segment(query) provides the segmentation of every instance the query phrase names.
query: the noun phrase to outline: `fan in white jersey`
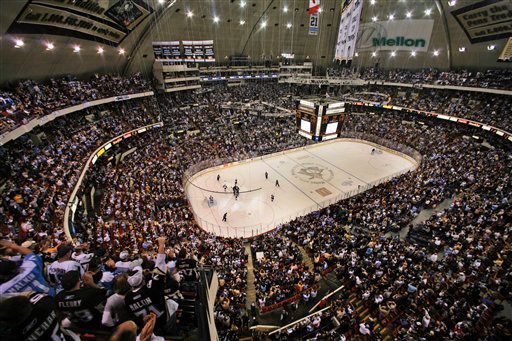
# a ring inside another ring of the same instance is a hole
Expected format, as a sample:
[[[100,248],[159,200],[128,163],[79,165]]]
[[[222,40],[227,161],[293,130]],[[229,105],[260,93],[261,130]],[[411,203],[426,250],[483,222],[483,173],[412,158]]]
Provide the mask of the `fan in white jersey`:
[[[71,260],[71,256],[73,249],[71,245],[61,244],[57,250],[57,260],[50,265],[47,269],[47,273],[48,279],[51,284],[55,286],[58,292],[62,290],[61,282],[60,277],[64,274],[70,271],[76,271],[80,272],[80,277],[82,277],[84,273],[84,270],[81,265],[77,261]]]
[[[93,258],[94,254],[92,253],[84,253],[83,251],[84,247],[82,246],[78,246],[72,254],[70,259],[74,260],[79,263],[82,267],[84,271],[88,271],[89,265],[90,260]]]

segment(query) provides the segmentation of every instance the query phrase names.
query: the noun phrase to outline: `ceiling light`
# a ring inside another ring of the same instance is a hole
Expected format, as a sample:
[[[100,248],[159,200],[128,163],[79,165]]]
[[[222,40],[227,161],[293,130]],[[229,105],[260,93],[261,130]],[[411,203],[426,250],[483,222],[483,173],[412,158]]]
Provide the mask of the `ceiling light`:
[[[396,51],[392,51],[391,53],[391,57],[395,57],[396,55]]]
[[[359,55],[357,51],[355,54],[355,57],[358,57]]]
[[[430,16],[432,12],[432,9],[428,8],[430,9],[426,9],[424,12],[426,16]]]
[[[411,56],[414,57],[416,56],[416,51],[411,51]]]
[[[48,42],[46,45],[46,50],[49,51],[49,50],[53,50],[55,46],[54,45],[52,42]]]
[[[245,23],[245,20],[240,20],[239,23],[242,27]]]
[[[376,0],[371,0],[370,3],[372,5],[374,5],[376,2]]]
[[[291,23],[287,23],[286,26],[289,30],[292,26],[292,24]]]
[[[81,49],[79,45],[75,45],[73,48],[73,52],[75,53],[79,53]]]
[[[186,15],[188,18],[192,18],[194,14],[193,13],[191,10],[188,10],[186,14]]]
[[[23,40],[19,39],[18,38],[15,42],[15,48],[22,48],[20,47],[24,46],[24,44]]]
[[[103,54],[104,50],[102,47],[98,47],[97,49],[97,53],[99,54]]]
[[[246,1],[240,1],[240,7],[244,8],[246,5]]]
[[[496,47],[496,45],[488,45],[487,48],[487,50],[491,51],[495,49]]]
[[[412,13],[413,12],[409,11],[407,12],[406,13],[406,18],[411,18],[412,17]]]
[[[390,19],[388,20],[394,20],[394,14],[390,14],[388,18]]]
[[[377,53],[376,52],[372,52],[372,57],[376,57],[377,55]]]
[[[379,19],[377,18],[379,17],[375,16],[373,18],[372,16],[372,21],[375,22]]]
[[[448,0],[448,5],[451,7],[455,6],[457,2],[456,0],[450,0],[449,2]]]
[[[263,21],[262,23],[261,21],[261,27],[263,28],[267,26],[267,21]]]
[[[118,52],[120,56],[121,55],[124,55],[125,54],[125,50],[122,48],[120,48]]]
[[[466,51],[466,47],[460,47],[458,48],[459,52],[465,52]]]
[[[434,50],[433,53],[434,56],[439,56],[439,50]]]
[[[218,16],[214,16],[213,19],[214,22],[217,23],[221,20],[220,19]]]
[[[288,12],[288,7],[285,5],[283,8],[283,12],[286,13]]]

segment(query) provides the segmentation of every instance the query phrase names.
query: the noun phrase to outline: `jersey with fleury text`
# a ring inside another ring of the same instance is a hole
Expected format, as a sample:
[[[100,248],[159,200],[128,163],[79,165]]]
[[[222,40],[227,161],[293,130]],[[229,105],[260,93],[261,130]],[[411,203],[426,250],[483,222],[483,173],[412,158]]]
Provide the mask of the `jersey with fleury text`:
[[[106,290],[87,287],[85,287],[75,291],[61,291],[56,297],[56,308],[60,311],[74,324],[78,327],[86,329],[100,329],[102,325],[101,323],[103,308],[103,304],[105,301]]]

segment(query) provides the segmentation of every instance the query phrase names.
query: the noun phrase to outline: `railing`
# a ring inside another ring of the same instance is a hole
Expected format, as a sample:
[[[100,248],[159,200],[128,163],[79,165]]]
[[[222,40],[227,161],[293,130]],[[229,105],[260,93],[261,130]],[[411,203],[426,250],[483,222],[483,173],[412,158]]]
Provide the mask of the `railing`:
[[[410,147],[366,133],[352,132],[342,132],[340,138],[346,140],[366,143],[376,147],[398,155],[407,159],[414,164],[414,168],[400,171],[366,184],[350,191],[341,193],[333,197],[279,218],[270,223],[262,223],[244,226],[229,226],[223,225],[203,219],[195,212],[190,202],[189,203],[192,213],[197,224],[205,231],[220,236],[234,238],[251,238],[272,231],[280,226],[297,218],[319,210],[368,190],[376,186],[417,168],[422,163],[422,157],[420,153]],[[198,163],[192,166],[185,171],[182,179],[183,190],[187,193],[187,186],[192,186],[207,192],[223,195],[232,195],[232,192],[223,192],[213,191],[209,189],[203,188],[194,183],[194,179],[205,173],[226,167],[250,162],[258,160],[263,160],[278,155],[283,155],[295,150],[305,150],[308,146],[287,150],[267,155],[239,161],[235,157],[209,160]],[[259,188],[250,188],[249,190],[241,193],[253,192],[261,189]],[[322,143],[335,143],[339,139],[327,141]]]
[[[98,158],[105,154],[103,153],[114,145],[139,134],[157,128],[163,127],[163,122],[157,122],[152,124],[140,127],[123,133],[107,141],[97,148],[89,157],[83,168],[78,180],[74,187],[67,204],[64,213],[64,219],[63,224],[64,232],[68,240],[74,242],[72,236],[75,233],[70,230],[70,225],[73,226],[74,216],[78,203],[78,199],[77,195],[86,173],[91,166],[94,165]]]
[[[0,146],[12,140],[14,140],[27,133],[39,126],[45,125],[46,123],[50,122],[59,117],[91,107],[118,101],[123,101],[143,97],[152,96],[154,95],[153,91],[139,93],[122,95],[99,99],[97,100],[85,102],[72,106],[57,110],[45,116],[34,118],[27,123],[16,128],[8,132],[6,132],[0,135]]]

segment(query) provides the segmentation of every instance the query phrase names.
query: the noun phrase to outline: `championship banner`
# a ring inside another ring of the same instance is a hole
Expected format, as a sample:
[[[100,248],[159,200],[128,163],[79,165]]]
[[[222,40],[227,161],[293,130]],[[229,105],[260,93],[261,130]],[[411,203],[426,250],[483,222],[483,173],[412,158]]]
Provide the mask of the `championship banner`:
[[[338,37],[335,52],[335,60],[352,60],[354,55],[356,42],[363,2],[362,0],[347,0],[344,4],[342,10],[339,29]]]
[[[116,46],[134,29],[152,13],[153,9],[143,0],[96,1],[84,0],[29,0],[9,28],[7,33],[14,34],[48,34],[69,36],[106,43]]]
[[[477,43],[510,37],[512,34],[512,1],[508,0],[486,0],[456,10],[451,13],[464,31],[471,43]]]
[[[434,19],[420,19],[416,20],[405,20],[383,21],[365,23],[360,26],[356,44],[358,51],[372,51],[379,50],[402,51],[411,51],[424,52],[428,51],[429,45],[434,23]]]

